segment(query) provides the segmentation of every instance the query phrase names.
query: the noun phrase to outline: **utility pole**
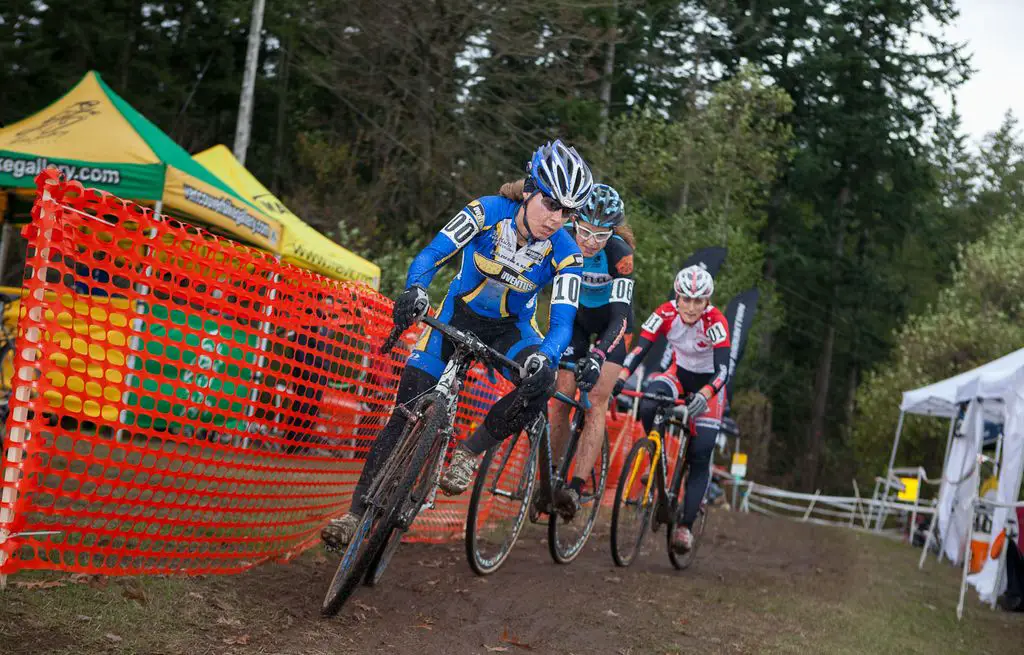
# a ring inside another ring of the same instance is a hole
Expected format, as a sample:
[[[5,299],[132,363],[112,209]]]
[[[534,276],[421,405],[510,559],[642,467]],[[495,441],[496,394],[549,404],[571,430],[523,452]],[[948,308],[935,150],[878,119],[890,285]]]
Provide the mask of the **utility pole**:
[[[242,89],[237,120],[234,147],[234,154],[237,160],[244,165],[250,136],[254,90],[265,4],[265,0],[254,0],[248,43]]]

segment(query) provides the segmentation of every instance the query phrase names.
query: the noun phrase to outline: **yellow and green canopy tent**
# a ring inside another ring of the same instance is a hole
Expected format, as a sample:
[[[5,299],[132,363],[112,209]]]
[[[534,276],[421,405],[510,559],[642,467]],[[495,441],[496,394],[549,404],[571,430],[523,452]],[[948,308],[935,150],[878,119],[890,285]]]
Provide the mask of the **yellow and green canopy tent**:
[[[381,270],[377,265],[353,253],[325,236],[299,218],[261,184],[234,156],[225,145],[216,145],[196,155],[195,159],[239,195],[262,210],[267,215],[279,221],[284,230],[279,249],[280,256],[286,261],[336,279],[363,281],[375,289],[379,288]]]
[[[91,70],[67,94],[45,109],[21,121],[0,129],[0,188],[34,188],[34,177],[48,165],[57,166],[68,178],[130,200],[161,202],[165,210],[208,225],[225,234],[277,254],[282,236],[282,225],[239,195],[192,158],[188,153],[107,86],[97,72]]]

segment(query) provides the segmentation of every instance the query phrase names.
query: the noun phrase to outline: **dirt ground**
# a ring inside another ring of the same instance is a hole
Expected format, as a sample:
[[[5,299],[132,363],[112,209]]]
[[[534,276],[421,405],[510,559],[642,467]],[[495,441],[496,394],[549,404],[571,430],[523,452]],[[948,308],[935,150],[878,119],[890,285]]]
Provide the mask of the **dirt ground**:
[[[542,529],[530,525],[503,569],[488,578],[476,577],[466,565],[462,542],[445,545],[403,545],[378,588],[360,590],[335,619],[321,619],[317,611],[336,560],[317,549],[289,564],[265,566],[236,577],[71,578],[66,574],[23,573],[13,576],[0,596],[0,653],[15,655],[118,653],[209,653],[306,655],[362,653],[425,654],[523,653],[640,655],[674,653],[1017,653],[1024,638],[1024,615],[988,610],[971,594],[964,622],[955,621],[959,571],[930,560],[923,572],[916,569],[918,550],[868,534],[715,510],[694,567],[684,572],[674,571],[666,558],[663,532],[648,539],[646,550],[630,569],[615,568],[609,555],[607,531],[599,528],[584,554],[570,566],[556,565],[549,559]]]

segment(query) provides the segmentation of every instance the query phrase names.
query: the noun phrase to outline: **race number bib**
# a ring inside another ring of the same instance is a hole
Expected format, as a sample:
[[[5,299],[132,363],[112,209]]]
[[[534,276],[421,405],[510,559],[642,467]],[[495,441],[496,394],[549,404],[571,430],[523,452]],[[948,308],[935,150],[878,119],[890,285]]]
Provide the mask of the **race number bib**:
[[[614,280],[611,290],[609,302],[631,303],[633,294],[634,280],[626,278],[619,278]]]
[[[581,286],[581,276],[578,274],[562,274],[555,277],[553,283],[553,289],[551,303],[552,305],[561,304],[567,304],[577,308]]]
[[[642,325],[642,330],[646,332],[656,333],[662,324],[664,319],[658,313],[652,313]]]
[[[450,221],[440,232],[446,236],[454,243],[457,248],[461,248],[467,244],[479,230],[478,224],[474,219],[466,210],[462,210],[454,217]]]
[[[727,334],[724,326],[720,323],[715,323],[708,328],[706,335],[713,345],[718,345],[726,340]]]

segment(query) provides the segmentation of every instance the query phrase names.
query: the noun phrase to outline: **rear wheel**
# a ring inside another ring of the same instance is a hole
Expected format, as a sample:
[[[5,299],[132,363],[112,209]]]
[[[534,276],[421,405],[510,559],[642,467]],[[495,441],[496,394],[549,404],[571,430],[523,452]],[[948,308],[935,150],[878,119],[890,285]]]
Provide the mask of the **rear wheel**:
[[[643,438],[635,444],[625,460],[617,487],[611,527],[611,549],[613,559],[618,566],[629,566],[635,559],[650,523],[656,502],[657,486],[655,479],[656,463],[654,456],[656,446],[649,438]]]
[[[684,553],[676,553],[673,548],[673,541],[672,537],[674,530],[667,530],[667,543],[669,558],[674,567],[680,570],[688,568],[693,562],[702,539],[703,534],[705,530],[708,518],[708,508],[703,504],[698,513],[698,515],[691,529],[692,535],[692,546],[690,550]]]
[[[567,564],[573,561],[582,551],[594,528],[600,509],[601,498],[605,489],[609,464],[609,448],[607,432],[604,433],[599,461],[586,477],[586,482],[580,498],[581,509],[571,522],[560,521],[556,511],[549,515],[549,535],[548,542],[550,554],[556,563]],[[578,474],[570,467],[563,479],[570,480]]]
[[[490,449],[485,455],[475,480],[466,523],[466,554],[471,568],[479,575],[488,575],[500,568],[517,540],[525,521],[536,480],[536,450],[532,445],[539,442],[539,434],[530,439],[527,432],[521,432]]]
[[[420,442],[426,435],[435,435],[446,426],[447,414],[435,393],[419,401],[413,418],[408,421],[399,439],[371,488],[371,495],[363,520],[346,550],[331,582],[321,608],[321,615],[332,616],[338,612],[378,558],[396,526],[400,508],[404,506],[418,476],[425,463],[425,457],[429,444]],[[374,574],[375,582],[381,576]]]

